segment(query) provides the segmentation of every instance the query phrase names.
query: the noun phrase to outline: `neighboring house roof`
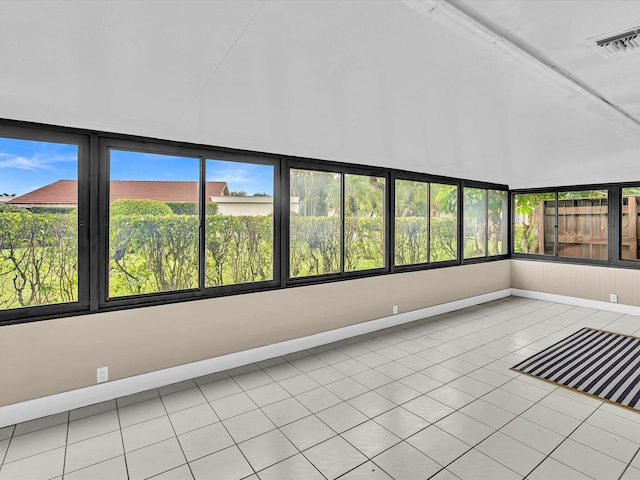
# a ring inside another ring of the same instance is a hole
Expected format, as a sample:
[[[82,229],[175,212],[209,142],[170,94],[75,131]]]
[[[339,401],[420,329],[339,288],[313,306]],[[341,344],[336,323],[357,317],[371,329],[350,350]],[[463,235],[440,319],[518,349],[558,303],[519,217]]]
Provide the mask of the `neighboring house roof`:
[[[197,194],[197,182],[181,181],[125,181],[115,180],[110,182],[110,201],[121,199],[148,199],[166,202],[173,202],[194,201]],[[12,199],[7,203],[19,205],[77,205],[77,180],[59,180],[53,183]],[[230,195],[226,182],[206,182],[206,197]]]

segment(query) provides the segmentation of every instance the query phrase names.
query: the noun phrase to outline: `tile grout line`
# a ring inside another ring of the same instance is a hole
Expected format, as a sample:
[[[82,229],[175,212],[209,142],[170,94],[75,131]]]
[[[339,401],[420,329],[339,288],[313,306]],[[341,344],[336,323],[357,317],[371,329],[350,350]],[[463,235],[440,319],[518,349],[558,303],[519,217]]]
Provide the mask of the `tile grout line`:
[[[123,456],[125,465],[125,470],[127,475],[127,479],[130,480],[129,466],[127,458],[125,445],[124,442],[123,429],[120,417],[120,408],[116,398],[115,402],[115,406],[116,412],[120,434],[120,439],[122,443]]]
[[[67,412],[66,432],[65,439],[64,452],[62,470],[62,475],[61,473],[63,480],[66,473],[65,471],[66,467],[67,458],[68,446],[69,433],[70,419],[70,412],[71,411]]]
[[[583,425],[600,407],[599,406],[590,414],[577,426],[567,435],[564,438],[542,461],[523,478],[528,478],[544,461],[551,457],[552,454],[569,439],[569,437]],[[584,472],[580,471],[565,463],[555,458],[551,458],[560,463],[561,463],[569,468],[582,474],[589,477],[594,478]],[[605,453],[593,448],[586,445],[582,444],[588,448],[595,450],[604,455],[606,455]]]
[[[625,475],[625,474],[630,467],[633,462],[638,455],[640,451],[640,447],[639,446],[634,455],[623,471],[618,479],[618,480],[622,480]]]
[[[7,447],[3,455],[0,459],[0,473],[2,470],[3,465],[4,467],[4,462],[8,454],[9,450],[10,447],[13,440],[16,428],[16,426],[14,425],[10,427],[12,427],[12,431],[10,437],[8,438],[9,442],[8,441]]]
[[[363,384],[353,377],[359,373],[372,372],[374,371],[383,375],[385,375],[377,369],[382,366],[394,363],[407,367],[400,361],[421,352],[414,352],[408,351],[401,347],[396,346],[400,343],[412,342],[422,346],[421,344],[414,342],[418,338],[430,337],[431,334],[438,332],[447,333],[447,330],[457,327],[457,326],[467,325],[484,319],[485,321],[483,328],[461,335],[459,338],[467,338],[480,332],[493,329],[506,323],[513,321],[515,319],[539,312],[547,308],[553,308],[555,304],[545,304],[543,309],[533,310],[517,314],[517,316],[496,323],[488,323],[486,320],[493,315],[505,312],[534,302],[532,301],[520,303],[499,310],[496,310],[478,317],[464,318],[464,320],[457,323],[453,323],[448,321],[451,318],[447,317],[441,319],[447,321],[446,324],[429,333],[413,332],[409,337],[401,334],[405,330],[412,330],[423,325],[427,325],[432,322],[435,323],[437,321],[425,319],[412,322],[408,325],[402,325],[402,328],[399,328],[400,326],[390,327],[381,332],[371,332],[380,334],[374,336],[369,333],[327,344],[325,347],[317,351],[318,347],[314,347],[313,349],[303,350],[306,353],[304,357],[300,357],[299,359],[314,357],[326,364],[320,367],[311,368],[311,369],[305,371],[300,370],[301,373],[294,375],[304,375],[313,379],[309,374],[309,372],[312,372],[321,368],[326,368],[328,366],[340,372],[344,377],[327,383],[320,383],[317,387],[307,391],[312,391],[316,389],[322,388],[335,395],[341,400],[337,405],[348,403],[351,399],[371,392],[377,393],[376,390],[395,382],[400,383],[420,394],[416,398],[419,398],[423,396],[428,396],[428,393],[448,384],[451,388],[457,388],[449,384],[461,378],[467,377],[490,387],[494,387],[483,395],[478,397],[474,393],[471,396],[475,398],[467,404],[455,409],[450,413],[439,419],[436,422],[430,422],[423,428],[416,432],[406,438],[399,439],[401,441],[378,453],[374,457],[370,458],[362,452],[367,460],[339,476],[343,476],[355,469],[370,461],[376,465],[373,458],[402,443],[403,442],[412,445],[408,443],[408,439],[416,435],[427,428],[432,426],[437,426],[436,423],[456,412],[459,412],[468,405],[478,400],[513,381],[516,381],[521,376],[513,377],[497,386],[488,383],[481,379],[469,376],[475,372],[484,370],[490,370],[498,374],[501,373],[490,368],[488,366],[498,361],[509,362],[503,359],[524,348],[527,348],[527,346],[543,341],[558,334],[559,332],[577,323],[584,322],[587,319],[599,311],[594,309],[593,313],[590,313],[578,319],[571,319],[574,320],[569,324],[565,326],[562,326],[553,331],[550,331],[536,340],[519,347],[510,352],[507,352],[502,356],[495,358],[479,352],[478,353],[492,360],[487,363],[479,365],[462,358],[460,359],[474,366],[475,368],[465,373],[454,370],[452,370],[458,376],[444,383],[430,376],[435,381],[442,384],[430,390],[427,393],[413,389],[411,386],[405,384],[401,380],[417,373],[427,375],[424,372],[425,369],[437,366],[449,360],[468,354],[469,353],[487,346],[490,346],[494,342],[503,340],[519,332],[525,331],[536,326],[536,322],[545,323],[577,308],[576,306],[552,315],[542,320],[529,319],[526,323],[517,324],[518,329],[499,337],[494,337],[493,335],[488,335],[486,338],[490,338],[489,341],[483,340],[483,343],[479,344],[478,346],[470,348],[460,347],[466,351],[453,355],[446,354],[448,358],[444,360],[437,361],[437,362],[430,362],[431,366],[417,370],[409,367],[413,371],[407,375],[400,376],[399,378],[390,377],[390,381],[373,388]],[[395,360],[385,356],[383,356],[388,361],[375,367],[360,362],[357,358],[368,353],[377,353],[378,355],[382,355],[378,351],[383,348],[393,347],[401,349],[407,354],[397,358]],[[368,390],[357,396],[344,399],[341,396],[337,395],[328,387],[329,386],[345,379],[351,379]],[[244,373],[251,373],[250,371],[235,375],[228,375],[228,378],[233,379],[235,384],[239,387],[241,392],[248,396],[254,404],[256,404],[256,409],[251,410],[260,410],[272,422],[272,420],[263,409],[265,407],[291,398],[300,401],[296,398],[302,394],[307,392],[301,392],[295,396],[285,388],[285,390],[289,396],[286,399],[276,400],[276,401],[261,406],[256,403],[248,393],[250,391],[265,385],[260,385],[246,389],[239,385],[235,378],[236,376],[243,375]],[[509,422],[497,429],[488,425],[488,427],[494,430],[491,434],[470,448],[467,451],[452,461],[450,462],[433,475],[436,475],[470,451],[474,449],[485,440],[496,433],[495,432],[501,431],[501,429],[518,418],[520,418],[522,414],[556,391],[557,389],[548,392],[545,396],[536,401],[530,406],[510,420]],[[347,374],[333,365],[342,361],[357,360],[368,368],[365,370],[352,375]],[[583,420],[580,423],[575,429],[573,429],[568,435],[564,435],[564,439],[535,467],[526,475],[529,476],[546,460],[581,426],[584,425],[591,416],[601,408],[602,404],[600,405]],[[265,369],[271,366],[283,365],[285,362],[295,368],[297,368],[292,362],[283,357],[283,362],[275,365],[258,366],[259,362],[256,363],[256,370],[253,371],[260,371],[265,374],[272,380],[266,385],[275,384],[275,385],[280,385],[280,381],[274,378],[266,372]],[[400,407],[412,413],[410,410],[407,410],[404,405],[414,399],[408,400],[402,403],[397,403],[391,399],[395,406],[389,410],[380,413],[374,417],[370,417],[367,415],[367,419],[356,425],[352,426],[349,430],[356,428],[364,423],[369,421],[375,421],[376,418],[395,408]],[[325,352],[338,352],[348,357],[342,360],[337,360],[330,363],[323,360],[317,356]],[[283,425],[277,426],[276,424],[275,429],[269,430],[269,431],[278,430],[287,438],[281,430],[282,427],[311,416],[313,416],[322,422],[322,419],[318,417],[318,414],[336,405],[332,405],[316,412],[311,411],[309,415],[306,416]],[[367,349],[368,352],[353,355],[341,351],[341,347],[346,347],[350,345],[357,345]],[[63,473],[66,464],[66,453],[69,445],[70,411],[67,412],[66,426],[67,425],[66,442],[65,442],[65,459],[63,463]],[[372,349],[360,344],[369,340],[376,340],[386,344],[386,346]],[[10,439],[3,457],[2,462],[5,460],[8,454],[11,444],[14,439],[17,436],[15,435],[16,426],[14,425]],[[392,335],[404,338],[402,341],[395,341],[395,338],[393,344],[380,339],[386,335]],[[158,393],[159,396],[165,411],[165,414],[170,422],[176,439],[178,436],[172,423],[165,405],[163,396]],[[338,437],[341,438],[355,448],[357,451],[360,451],[341,435],[343,435],[336,432],[336,435],[308,448],[312,448],[328,440]],[[120,426],[121,440],[124,448],[124,440],[122,435],[122,425],[120,421],[120,412],[116,401],[116,411],[118,416],[119,427]],[[197,382],[196,386],[203,396],[211,409],[215,412],[211,404]],[[440,343],[438,345],[446,345],[454,341],[457,339],[450,339],[442,342],[442,340],[434,339]],[[294,446],[298,452],[294,455],[301,453],[305,458],[308,458],[304,454],[295,444]],[[470,306],[469,309],[462,309],[460,312],[465,315],[464,310],[470,310],[469,314],[478,308],[473,309]],[[587,445],[584,445],[589,448],[593,448],[601,454],[610,456],[598,449]],[[264,468],[270,468],[272,466],[289,459],[291,456]],[[244,454],[241,449],[238,447],[238,444],[233,437],[230,435],[235,446]],[[623,471],[622,476],[629,467],[633,459],[627,463],[625,470]],[[423,347],[421,351],[427,351],[434,347]],[[256,471],[249,461],[244,457],[247,462],[255,473]],[[616,319],[609,321],[606,325],[609,325],[615,323]],[[546,407],[561,414],[564,414],[551,407]],[[226,428],[223,420],[219,418],[220,423]],[[493,406],[505,410],[501,407],[490,402]],[[186,461],[186,455],[184,455],[184,450],[178,440]],[[131,404],[132,405],[143,402],[143,400]],[[423,452],[421,453],[429,458],[432,458]],[[215,383],[217,380],[202,385],[206,385],[210,383]],[[491,457],[488,457],[497,462],[503,464]],[[545,327],[540,327],[543,331],[547,329]],[[126,451],[124,455],[126,467]],[[418,336],[413,336],[415,333],[420,333]],[[281,380],[285,380],[293,377],[287,377]],[[307,459],[317,470],[317,467]],[[177,411],[185,410],[192,407],[189,407]],[[435,401],[439,401],[431,397],[428,397]],[[250,438],[255,438],[263,433]],[[142,421],[132,425],[143,423]],[[460,390],[467,395],[467,392]],[[190,469],[190,462],[187,461]],[[481,423],[480,420],[473,418]],[[614,432],[608,432],[616,435]],[[514,347],[518,345],[512,344]],[[512,394],[520,397],[520,395]],[[243,413],[234,416],[242,415]],[[532,422],[537,425],[537,422]],[[336,431],[329,427],[334,432]],[[378,466],[383,471],[385,470]],[[359,340],[355,340],[357,337]],[[177,392],[171,392],[171,393],[177,393]],[[382,428],[386,428],[381,425]],[[506,468],[510,468],[505,465]],[[569,466],[567,467],[574,469]],[[315,350],[312,352],[310,350]],[[444,368],[449,368],[442,366]],[[127,467],[127,472],[128,472],[128,467]],[[3,463],[0,463],[1,466]]]
[[[180,441],[177,433],[173,424],[171,421],[170,415],[165,404],[163,396],[158,389],[158,394],[162,405],[165,411],[166,416],[167,420],[171,426],[175,439],[185,460],[185,464],[188,466],[190,474],[191,474],[192,478],[195,478],[189,462],[184,451],[184,449]],[[178,465],[167,470],[154,475],[151,478],[162,474],[178,468],[183,465]],[[171,392],[173,393],[177,393],[184,390],[180,390],[177,392]],[[198,387],[196,383],[196,387],[200,391]],[[124,438],[123,440],[123,448],[124,446]],[[203,393],[203,397],[206,398]],[[155,444],[160,443],[159,441]],[[161,416],[157,418],[162,418]],[[165,439],[161,441],[166,441]],[[145,446],[141,448],[146,448]]]
[[[337,350],[336,348],[328,345],[325,346],[315,347],[314,348],[309,350],[317,350],[321,347],[320,351],[316,353],[322,353],[333,350]],[[381,388],[383,386],[393,382],[401,380],[402,376],[400,379],[392,379],[391,382],[388,382],[377,388]],[[394,362],[398,363],[397,362],[396,360],[390,359],[386,357],[389,361],[384,364],[383,365],[388,364]],[[301,357],[304,358],[309,356],[313,356],[317,358],[315,354],[315,353],[311,353],[307,351],[307,355],[305,357]],[[303,372],[305,375],[309,373],[308,372],[319,369],[320,368],[326,368],[324,367],[319,367],[317,368],[308,370],[307,372]],[[374,337],[368,334],[364,335],[371,338],[375,338],[383,335],[377,335]],[[329,384],[321,385],[319,386],[321,387],[315,387],[318,388],[323,387],[327,388],[325,386],[336,382],[330,382]],[[396,327],[393,327],[393,330],[390,332],[386,332],[395,334],[396,330],[397,331]],[[473,318],[468,320],[464,323],[468,323],[472,321],[477,320],[477,319],[478,318],[474,319]],[[242,391],[242,392],[246,393],[248,390],[246,390],[240,386],[238,385]],[[257,366],[257,369],[253,371],[263,370],[262,367]],[[382,341],[386,344],[391,346],[395,346],[395,344],[390,344],[387,342]],[[370,367],[369,370],[376,370],[376,367]],[[352,359],[356,359],[357,357],[358,356],[354,357],[347,355],[348,356]],[[408,352],[407,351],[407,355],[403,357],[401,358],[403,358],[412,354]],[[451,327],[445,327],[439,330],[441,330],[441,331]],[[327,366],[332,366],[332,365],[337,362],[333,362],[332,364],[327,364]],[[421,322],[421,324],[431,323],[428,321],[426,322]],[[230,375],[230,378],[234,378],[234,382],[235,380],[234,375]],[[143,400],[139,402],[134,402],[132,405],[136,403],[140,403],[145,400]],[[483,366],[479,366],[478,368],[473,371],[480,369]],[[375,388],[373,389],[369,389],[369,391],[373,391],[377,389]],[[348,342],[351,343],[360,343],[355,341],[353,342]],[[344,378],[351,378],[351,376],[347,376]],[[401,330],[407,329],[409,327],[400,329]],[[413,372],[419,372],[422,370],[418,370]],[[273,379],[276,384],[278,382],[274,380],[276,379]],[[460,376],[464,376],[467,374],[463,374]],[[365,385],[364,386],[366,388],[370,388]],[[159,393],[158,394],[159,397],[162,397]],[[242,373],[237,374],[242,376]],[[449,358],[453,358],[456,356],[453,356]],[[434,363],[435,366],[438,363]],[[444,343],[449,343],[447,342],[441,342]],[[292,397],[294,397],[295,398],[296,397],[292,395]],[[518,308],[516,307],[511,307],[514,308]],[[484,318],[482,317],[477,317],[480,318]],[[248,373],[252,373],[250,372],[245,372]],[[144,423],[142,422],[137,422],[140,423]],[[420,336],[424,336],[426,335],[422,335]],[[369,351],[373,351],[375,350],[371,350]],[[461,372],[457,372],[455,373],[459,373]],[[504,309],[507,310],[509,309]],[[241,368],[243,367],[238,367]],[[331,367],[334,368],[336,367]],[[300,392],[303,393],[305,392]],[[165,410],[166,412],[166,407]]]

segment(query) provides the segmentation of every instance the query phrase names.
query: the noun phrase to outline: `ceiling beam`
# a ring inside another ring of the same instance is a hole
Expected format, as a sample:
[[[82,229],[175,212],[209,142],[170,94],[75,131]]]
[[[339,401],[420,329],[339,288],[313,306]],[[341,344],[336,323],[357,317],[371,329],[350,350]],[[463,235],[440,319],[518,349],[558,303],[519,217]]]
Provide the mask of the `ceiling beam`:
[[[623,108],[605,97],[598,91],[555,63],[539,51],[533,48],[511,33],[486,20],[480,19],[467,9],[457,0],[403,0],[404,4],[433,20],[439,19],[447,23],[457,26],[493,45],[503,53],[557,84],[591,100],[606,106],[614,115],[613,121],[617,118],[623,117],[635,129],[640,127],[640,120],[629,113]]]

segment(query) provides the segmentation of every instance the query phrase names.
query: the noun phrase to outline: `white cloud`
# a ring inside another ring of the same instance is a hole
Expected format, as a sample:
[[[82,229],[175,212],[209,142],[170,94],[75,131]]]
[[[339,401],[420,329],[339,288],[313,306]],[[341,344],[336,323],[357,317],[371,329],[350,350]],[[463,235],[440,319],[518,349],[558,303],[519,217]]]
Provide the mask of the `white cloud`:
[[[42,170],[51,171],[55,170],[55,164],[78,161],[75,156],[51,155],[35,155],[29,158],[12,154],[0,152],[0,168],[11,168],[34,171],[40,171]]]
[[[215,177],[217,181],[225,181],[228,183],[247,183],[255,181],[255,177],[248,176],[246,171],[243,169],[215,169],[213,172],[209,173],[208,177]]]

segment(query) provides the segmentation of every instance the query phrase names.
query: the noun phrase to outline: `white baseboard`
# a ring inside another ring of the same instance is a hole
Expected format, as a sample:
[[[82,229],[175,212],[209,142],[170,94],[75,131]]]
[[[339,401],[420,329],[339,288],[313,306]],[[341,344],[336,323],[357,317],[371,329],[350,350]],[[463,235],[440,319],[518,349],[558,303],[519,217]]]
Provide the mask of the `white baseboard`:
[[[582,307],[631,315],[640,316],[640,307],[629,305],[580,298],[555,294],[511,288],[511,295],[540,300]]]
[[[78,408],[213,373],[326,344],[359,335],[472,306],[510,296],[511,288],[387,317],[312,335],[222,356],[87,387],[14,404],[0,407],[0,428],[6,426]]]

